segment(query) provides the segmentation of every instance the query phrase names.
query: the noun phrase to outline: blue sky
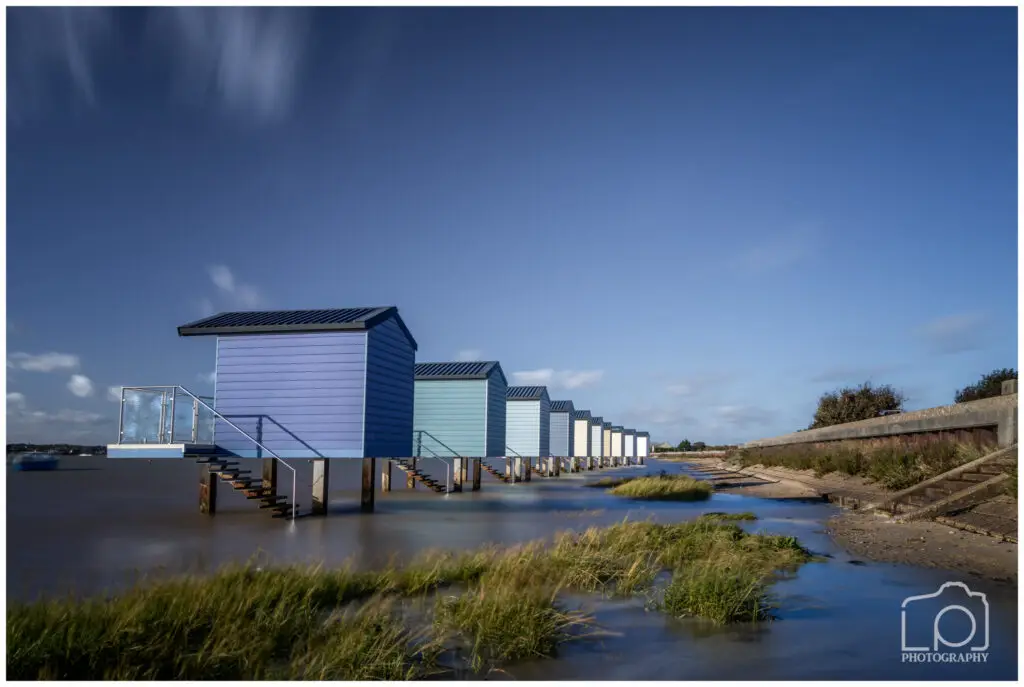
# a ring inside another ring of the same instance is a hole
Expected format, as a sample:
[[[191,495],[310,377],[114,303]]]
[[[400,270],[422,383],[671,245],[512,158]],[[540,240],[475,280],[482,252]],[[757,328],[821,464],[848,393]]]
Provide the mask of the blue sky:
[[[214,340],[177,338],[175,326],[220,310],[396,305],[420,344],[419,360],[497,359],[513,381],[549,384],[552,396],[671,441],[739,442],[805,427],[822,392],[869,379],[904,389],[910,409],[951,403],[954,391],[995,367],[1017,367],[1016,25],[1014,8],[566,9],[49,9],[8,9],[7,386],[8,440],[114,441],[118,414],[109,386],[175,383],[208,392]]]

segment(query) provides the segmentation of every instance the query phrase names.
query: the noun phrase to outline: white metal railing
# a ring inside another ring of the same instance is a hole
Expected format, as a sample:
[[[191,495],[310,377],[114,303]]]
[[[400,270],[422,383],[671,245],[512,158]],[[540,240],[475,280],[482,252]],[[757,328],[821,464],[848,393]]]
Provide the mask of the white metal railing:
[[[209,411],[213,417],[221,420],[292,472],[292,490],[291,513],[293,521],[297,514],[297,471],[273,451],[218,412],[201,397],[179,385],[163,386],[121,387],[121,405],[119,427],[119,443],[124,443],[124,426],[125,392],[161,393],[160,423],[157,435],[159,443],[173,443],[175,436],[175,404],[179,392],[192,399],[193,412],[192,443],[198,443],[198,411],[200,406]],[[167,408],[168,391],[170,395],[170,423],[169,432],[165,433],[165,428],[167,417]],[[212,435],[209,442],[213,442]]]

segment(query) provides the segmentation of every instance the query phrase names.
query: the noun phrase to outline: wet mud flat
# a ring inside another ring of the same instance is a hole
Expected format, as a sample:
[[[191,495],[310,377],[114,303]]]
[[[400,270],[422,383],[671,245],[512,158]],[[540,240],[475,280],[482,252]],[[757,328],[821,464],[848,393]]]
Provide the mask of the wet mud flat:
[[[489,543],[508,545],[552,536],[555,531],[613,524],[626,518],[670,523],[692,519],[706,512],[755,512],[759,520],[741,523],[744,530],[794,536],[824,559],[804,565],[793,578],[774,583],[777,619],[772,622],[719,627],[698,619],[676,620],[650,610],[644,598],[622,600],[591,597],[569,599],[592,617],[605,634],[560,645],[556,658],[518,662],[501,668],[510,679],[1014,679],[1017,674],[1016,589],[941,570],[867,561],[835,544],[825,525],[839,511],[831,505],[798,499],[774,500],[717,492],[708,502],[634,502],[580,486],[598,474],[570,475],[513,486],[486,480],[482,491],[448,496],[400,491],[377,495],[377,513],[360,515],[356,490],[332,490],[331,515],[290,524],[273,520],[241,499],[222,499],[217,517],[198,515],[195,465],[128,466],[103,459],[82,459],[97,464],[77,473],[8,473],[8,597],[20,598],[60,594],[72,587],[89,594],[123,586],[136,573],[211,572],[226,563],[243,562],[259,552],[269,564],[311,562],[339,565],[350,559],[370,568],[429,549],[465,550]],[[901,650],[900,605],[906,597],[932,593],[951,580],[967,581],[973,591],[987,594],[990,616],[988,660],[983,664],[904,663]],[[649,470],[681,470],[679,464],[650,462]],[[46,480],[61,477],[60,486]]]
[[[974,579],[984,579],[1016,586],[1018,578],[1018,552],[1016,543],[955,528],[930,520],[900,522],[877,512],[840,509],[827,521],[829,531],[840,547],[873,561],[896,563],[954,571]],[[719,467],[717,458],[692,460],[680,463],[682,469],[707,479],[723,492],[774,499],[824,499],[823,495],[805,483],[783,479],[772,481]],[[868,500],[884,500],[884,494],[880,491]],[[844,483],[852,480],[836,479],[830,482]],[[826,486],[832,484],[827,480],[819,480]]]

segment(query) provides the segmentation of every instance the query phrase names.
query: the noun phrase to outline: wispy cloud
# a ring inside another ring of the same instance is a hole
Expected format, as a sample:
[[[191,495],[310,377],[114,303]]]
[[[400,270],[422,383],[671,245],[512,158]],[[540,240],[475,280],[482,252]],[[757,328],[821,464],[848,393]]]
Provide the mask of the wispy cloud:
[[[107,399],[112,402],[116,402],[120,403],[122,394],[122,386],[109,386],[107,390]]]
[[[703,398],[723,388],[734,378],[733,374],[721,372],[705,372],[674,380],[664,387],[664,392],[670,396],[690,399]],[[664,375],[658,379],[663,379],[669,375]]]
[[[818,234],[811,226],[800,226],[787,231],[764,236],[759,242],[740,251],[732,261],[732,265],[736,270],[749,274],[760,274],[785,269],[804,261],[813,256],[817,249],[819,240]]]
[[[94,392],[94,385],[90,378],[81,374],[73,374],[67,384],[69,391],[76,396],[83,398],[92,396]]]
[[[988,318],[986,314],[980,312],[955,314],[941,317],[931,321],[919,328],[918,334],[925,342],[932,353],[942,355],[959,353],[983,348]]]
[[[228,309],[249,310],[259,307],[263,301],[262,296],[257,288],[253,285],[240,282],[229,267],[221,264],[207,266],[207,271],[211,281],[216,290],[215,297],[204,297],[200,299],[199,308],[203,316],[207,316],[217,313],[215,303],[220,303]]]
[[[261,123],[277,121],[289,113],[295,95],[305,49],[309,17],[305,7],[169,7],[154,13],[154,25],[168,47],[177,70],[179,92],[195,100],[212,93],[220,106],[229,113]]]
[[[809,378],[811,383],[859,383],[873,380],[880,375],[894,372],[900,368],[896,365],[857,366],[853,365],[837,365],[825,369]]]
[[[741,430],[746,430],[754,427],[768,425],[775,417],[775,413],[766,409],[749,405],[724,405],[713,408],[713,421]]]
[[[113,419],[98,413],[88,411],[69,409],[50,411],[32,409],[23,395],[17,392],[7,393],[8,402],[6,411],[8,442],[49,442],[72,441],[90,443],[101,443],[116,432],[116,423]]]
[[[458,352],[456,356],[456,361],[469,362],[476,361],[480,361],[483,353],[479,350],[473,349],[465,349]]]
[[[51,352],[35,355],[22,352],[14,352],[8,356],[7,367],[28,371],[49,373],[58,370],[74,370],[78,368],[81,362],[77,355],[63,353]]]
[[[401,35],[401,13],[392,9],[377,8],[372,13],[360,32],[355,42],[355,52],[352,62],[354,70],[352,81],[345,93],[342,108],[341,121],[351,127],[361,127],[373,120],[373,106],[376,95],[384,81],[390,61]]]
[[[511,374],[515,385],[530,386],[552,386],[554,378],[554,370],[549,368],[544,369],[523,371],[516,371]]]
[[[577,389],[596,385],[603,378],[604,370],[577,371],[573,370],[556,370],[549,368],[534,370],[513,372],[512,376],[515,384],[530,386],[546,386],[553,389]]]
[[[216,371],[212,371],[207,373],[199,373],[197,376],[197,380],[204,383],[209,384],[214,384],[216,380]]]
[[[48,105],[55,89],[62,84],[70,84],[70,92],[75,100],[93,106],[98,100],[94,71],[97,54],[109,41],[114,29],[113,10],[105,7],[24,7],[8,9],[8,32],[11,42],[8,46],[8,120],[15,124],[22,122]]]

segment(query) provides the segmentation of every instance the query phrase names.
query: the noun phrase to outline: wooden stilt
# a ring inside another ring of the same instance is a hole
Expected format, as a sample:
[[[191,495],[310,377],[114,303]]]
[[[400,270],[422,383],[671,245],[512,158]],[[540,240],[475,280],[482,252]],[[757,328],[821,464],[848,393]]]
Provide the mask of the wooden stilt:
[[[212,473],[209,466],[204,465],[200,469],[199,505],[201,513],[212,516],[216,513],[217,489],[218,477]]]
[[[329,462],[325,459],[314,459],[313,464],[312,503],[312,513],[315,515],[326,515],[327,511],[329,487]]]
[[[462,458],[457,457],[453,458],[452,475],[452,490],[455,492],[461,492],[463,483],[464,469],[463,465],[466,460]]]
[[[375,458],[362,458],[361,510],[365,513],[370,513],[374,511],[375,491],[374,486],[376,471]]]
[[[383,493],[391,491],[391,485],[393,461],[389,460],[384,460],[382,464],[381,487],[381,492]]]
[[[407,489],[416,489],[416,482],[415,477],[411,474],[407,474],[406,481],[406,485]],[[417,468],[417,458],[413,457],[411,460],[411,465],[414,470]]]
[[[262,461],[262,485],[265,493],[273,495],[277,495],[278,477],[278,461],[274,458],[264,458]]]
[[[480,490],[481,486],[482,459],[478,458],[473,460],[472,477],[472,491],[476,491]]]

